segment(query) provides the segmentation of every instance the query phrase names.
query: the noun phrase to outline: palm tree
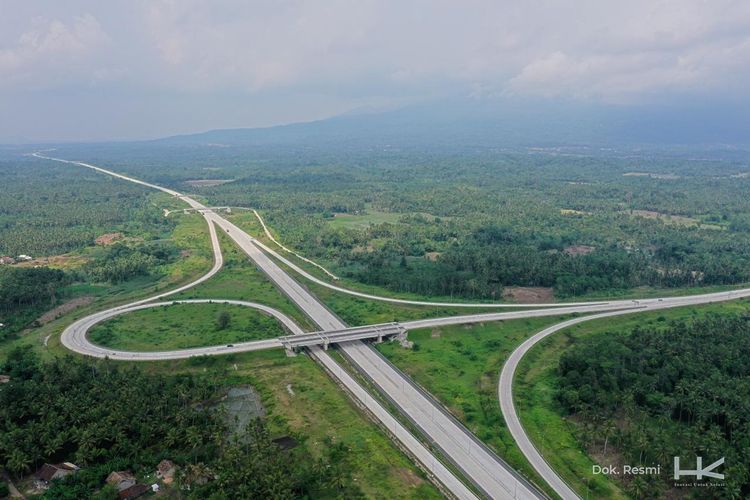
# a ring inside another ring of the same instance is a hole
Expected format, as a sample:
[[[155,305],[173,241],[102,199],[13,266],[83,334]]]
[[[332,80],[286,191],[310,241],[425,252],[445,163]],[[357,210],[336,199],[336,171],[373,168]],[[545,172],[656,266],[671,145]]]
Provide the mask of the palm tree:
[[[603,453],[606,456],[608,444],[608,441],[611,435],[615,432],[616,428],[613,421],[608,419],[603,423],[602,430],[605,438],[604,442]]]
[[[19,475],[26,471],[31,463],[31,458],[17,447],[10,452],[6,464],[9,471],[13,472],[17,475]]]

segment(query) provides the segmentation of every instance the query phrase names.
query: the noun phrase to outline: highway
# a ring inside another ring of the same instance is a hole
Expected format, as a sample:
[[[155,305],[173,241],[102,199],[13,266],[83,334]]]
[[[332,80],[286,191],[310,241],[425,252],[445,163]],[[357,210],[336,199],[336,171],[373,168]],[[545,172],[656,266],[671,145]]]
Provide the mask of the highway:
[[[518,475],[427,394],[369,346],[359,341],[340,343],[341,353],[373,384],[462,472],[483,495],[492,498],[540,498],[542,494]],[[750,288],[731,291],[689,296],[631,300],[526,305],[527,310],[489,313],[410,321],[400,324],[406,329],[423,328],[491,321],[581,313],[596,313],[589,316],[575,318],[546,329],[530,338],[514,351],[502,369],[498,387],[498,395],[502,411],[511,431],[521,450],[544,480],[563,498],[576,498],[575,494],[546,463],[525,434],[514,408],[512,397],[512,380],[519,362],[532,346],[545,337],[574,324],[594,319],[652,310],[733,300],[750,296]],[[262,271],[324,331],[342,330],[347,326],[269,257],[275,258],[309,280],[335,290],[364,298],[417,305],[474,307],[520,307],[516,304],[462,304],[405,300],[360,293],[332,285],[316,278],[239,228],[194,200],[175,191],[133,179],[89,164],[35,155],[39,157],[78,165],[172,194],[200,211],[209,223],[217,264],[221,257],[213,224],[234,240]],[[311,346],[309,352],[347,391],[376,417],[407,450],[457,498],[471,498],[475,495],[354,379],[320,348]],[[92,345],[85,340],[86,324],[82,323],[78,333],[68,337],[78,339],[74,346],[65,346],[88,355]],[[196,349],[195,354],[221,354],[254,348],[238,345],[233,348],[219,346]],[[177,292],[173,291],[113,310],[140,305]],[[126,353],[133,359],[155,353]],[[193,284],[208,278],[204,276]]]
[[[255,262],[263,271],[323,329],[339,330],[346,326],[277,266],[253,244],[253,239],[234,225],[209,211],[202,211],[204,217],[208,222],[216,261],[209,273],[189,284],[169,292],[97,313],[77,321],[78,328],[67,327],[60,338],[65,337],[64,345],[83,354],[101,356],[100,348],[85,340],[86,324],[90,318],[113,312],[118,313],[122,310],[163,298],[201,283],[215,274],[221,267],[223,259],[213,223],[217,223]],[[443,463],[404,425],[396,418],[356,380],[323,350],[317,347],[309,347],[310,356],[323,366],[336,382],[349,393],[356,402],[380,423],[401,446],[452,496],[459,499],[473,499],[478,498],[450,468]],[[194,208],[203,209],[203,205],[172,190],[133,179],[86,163],[54,158],[35,153],[36,157],[90,168],[102,173],[159,190],[180,198]],[[213,347],[200,350],[200,354],[220,354],[235,352],[237,348],[224,348],[220,351]],[[513,492],[517,485],[513,484],[491,498],[515,498],[508,491]],[[148,357],[149,353],[128,353],[127,360],[135,360],[143,356]],[[518,495],[517,498],[538,498],[538,495]],[[155,359],[165,359],[156,354]]]

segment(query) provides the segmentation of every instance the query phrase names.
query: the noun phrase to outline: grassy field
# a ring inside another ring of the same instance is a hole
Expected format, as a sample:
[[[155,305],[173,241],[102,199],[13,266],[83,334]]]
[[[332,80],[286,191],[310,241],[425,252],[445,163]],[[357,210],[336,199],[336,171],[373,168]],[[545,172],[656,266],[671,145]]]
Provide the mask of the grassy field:
[[[511,351],[527,337],[548,325],[560,321],[560,317],[551,317],[486,323],[469,326],[456,326],[410,331],[408,338],[416,343],[413,349],[405,349],[394,343],[383,343],[377,347],[384,355],[437,398],[479,438],[491,447],[510,464],[542,488],[543,483],[529,466],[515,444],[503,421],[497,398],[497,386],[500,368]]]
[[[344,393],[315,362],[303,354],[288,359],[282,351],[278,350],[205,358],[136,365],[154,373],[173,373],[188,372],[218,377],[225,385],[251,384],[260,394],[267,412],[267,422],[274,437],[290,435],[304,442],[317,455],[322,453],[330,441],[336,443],[343,442],[349,450],[353,476],[368,498],[425,499],[441,498],[440,493],[375,424],[365,418]]]
[[[496,312],[500,312],[500,309],[485,308],[464,308],[421,306],[417,305],[399,304],[361,298],[335,291],[325,287],[307,282],[306,287],[324,303],[330,309],[351,326],[355,326],[396,321],[405,321],[437,317]],[[510,312],[515,308],[503,308],[501,312]]]
[[[296,320],[303,329],[314,329],[312,324],[300,309],[278,290],[229,237],[220,231],[218,235],[224,258],[224,267],[208,281],[174,296],[169,299],[232,299],[258,302],[276,308]]]
[[[521,363],[515,382],[516,404],[524,426],[535,445],[558,473],[581,495],[588,495],[592,498],[618,498],[626,496],[617,485],[602,475],[591,474],[593,462],[586,450],[576,439],[576,423],[563,417],[563,412],[554,398],[557,384],[557,368],[561,354],[578,340],[590,336],[632,330],[635,326],[675,320],[691,321],[711,313],[747,313],[750,308],[750,302],[743,300],[729,303],[668,310],[586,322],[549,337],[533,348]]]
[[[94,343],[115,349],[138,351],[149,351],[181,349],[273,338],[286,334],[285,329],[276,319],[252,308],[226,304],[170,304],[165,306],[137,311],[113,318],[96,326],[90,331],[89,336]],[[223,312],[229,315],[230,319],[227,327],[221,327],[218,322],[218,317]]]

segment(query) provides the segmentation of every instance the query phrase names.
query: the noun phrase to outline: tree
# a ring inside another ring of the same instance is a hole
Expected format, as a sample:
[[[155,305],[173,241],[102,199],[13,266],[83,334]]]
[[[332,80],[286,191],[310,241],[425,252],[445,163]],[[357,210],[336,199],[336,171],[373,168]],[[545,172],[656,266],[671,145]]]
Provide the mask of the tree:
[[[230,325],[231,321],[231,316],[229,312],[225,311],[222,311],[218,313],[216,320],[216,325],[218,330],[225,330]]]

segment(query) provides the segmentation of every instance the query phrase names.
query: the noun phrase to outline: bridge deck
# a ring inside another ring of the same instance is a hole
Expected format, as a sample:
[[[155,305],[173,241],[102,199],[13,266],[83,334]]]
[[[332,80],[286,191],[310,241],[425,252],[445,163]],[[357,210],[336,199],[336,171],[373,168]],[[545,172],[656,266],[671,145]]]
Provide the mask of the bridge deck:
[[[285,348],[290,349],[319,345],[326,347],[332,343],[369,339],[376,339],[381,340],[385,337],[404,335],[406,331],[399,323],[387,323],[383,324],[370,325],[363,327],[356,327],[332,331],[321,331],[281,337],[279,339]]]

